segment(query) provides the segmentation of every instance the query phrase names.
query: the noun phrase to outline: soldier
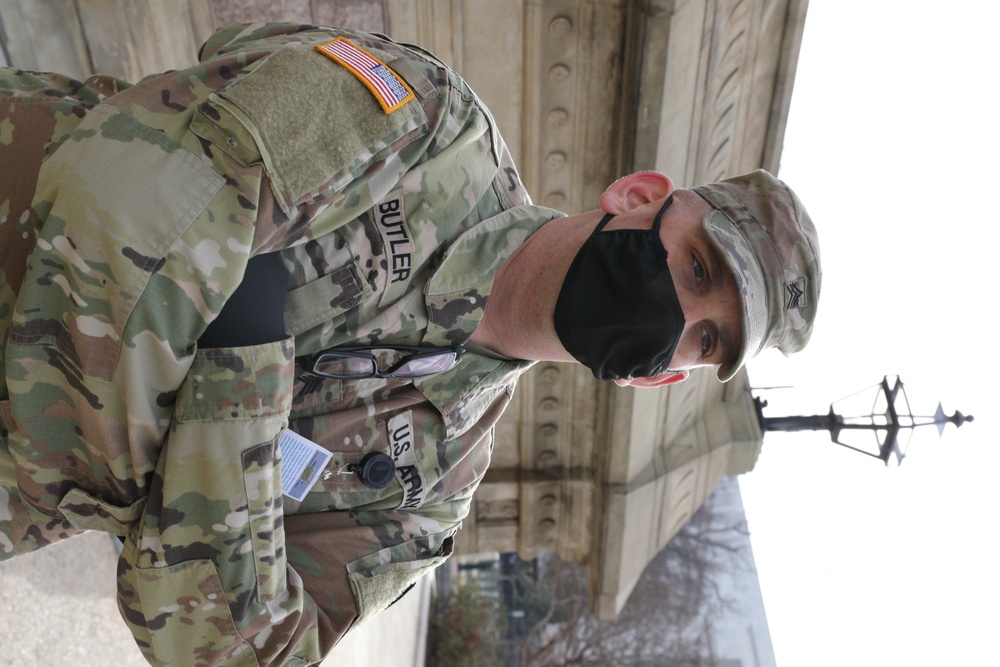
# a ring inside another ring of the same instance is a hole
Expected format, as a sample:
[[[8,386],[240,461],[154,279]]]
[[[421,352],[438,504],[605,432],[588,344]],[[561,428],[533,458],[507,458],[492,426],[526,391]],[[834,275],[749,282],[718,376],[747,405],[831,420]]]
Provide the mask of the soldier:
[[[0,554],[7,559],[93,528],[119,536],[124,544],[118,568],[119,607],[146,659],[155,664],[309,664],[320,660],[347,631],[387,607],[419,577],[444,561],[489,460],[493,426],[507,404],[517,378],[537,359],[572,361],[622,385],[655,386],[681,380],[695,365],[716,364],[724,381],[763,348],[797,351],[809,338],[821,282],[815,230],[795,194],[765,171],[676,193],[665,175],[640,172],[610,185],[596,211],[569,217],[531,204],[491,116],[465,83],[431,55],[376,36],[338,29],[258,23],[219,30],[203,48],[198,67],[147,78],[135,86],[98,76],[82,84],[62,77],[5,70],[0,75],[0,271]]]

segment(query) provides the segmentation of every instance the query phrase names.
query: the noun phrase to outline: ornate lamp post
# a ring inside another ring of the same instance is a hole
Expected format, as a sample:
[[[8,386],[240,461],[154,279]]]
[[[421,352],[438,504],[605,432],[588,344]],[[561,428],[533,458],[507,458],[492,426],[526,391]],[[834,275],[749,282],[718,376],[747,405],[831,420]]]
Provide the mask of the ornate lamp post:
[[[862,395],[874,389],[874,398],[868,413],[855,416],[847,416],[837,413],[832,403],[826,415],[771,417],[763,416],[763,408],[767,406],[767,402],[758,397],[756,401],[758,418],[764,431],[782,431],[825,430],[830,431],[832,442],[880,460],[888,465],[891,458],[895,457],[897,466],[905,456],[905,448],[900,448],[899,437],[904,432],[911,434],[915,428],[932,424],[936,425],[940,435],[949,422],[959,427],[966,422],[972,422],[974,418],[957,411],[949,416],[945,415],[940,401],[933,416],[913,415],[901,380],[895,376],[893,384],[887,375],[879,384],[856,395]]]

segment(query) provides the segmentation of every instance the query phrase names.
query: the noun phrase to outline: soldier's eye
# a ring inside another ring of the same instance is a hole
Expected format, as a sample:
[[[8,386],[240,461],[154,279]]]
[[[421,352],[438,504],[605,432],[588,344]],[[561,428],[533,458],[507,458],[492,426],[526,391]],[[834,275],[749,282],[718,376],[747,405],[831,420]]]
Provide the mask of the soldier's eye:
[[[706,276],[705,268],[696,256],[692,256],[692,269],[695,280],[696,287],[701,287],[701,286],[705,280]]]
[[[714,340],[708,328],[709,327],[702,327],[701,332],[701,354],[702,358],[710,357],[714,349]]]

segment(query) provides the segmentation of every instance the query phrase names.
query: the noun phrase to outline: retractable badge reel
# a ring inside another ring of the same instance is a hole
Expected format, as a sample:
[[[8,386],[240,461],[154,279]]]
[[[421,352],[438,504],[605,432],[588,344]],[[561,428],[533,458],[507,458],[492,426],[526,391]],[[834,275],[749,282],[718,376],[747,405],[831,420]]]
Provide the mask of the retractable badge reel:
[[[396,466],[392,458],[386,454],[378,452],[367,454],[359,463],[345,465],[340,474],[357,474],[364,485],[369,488],[376,490],[384,489],[391,483],[395,476]]]

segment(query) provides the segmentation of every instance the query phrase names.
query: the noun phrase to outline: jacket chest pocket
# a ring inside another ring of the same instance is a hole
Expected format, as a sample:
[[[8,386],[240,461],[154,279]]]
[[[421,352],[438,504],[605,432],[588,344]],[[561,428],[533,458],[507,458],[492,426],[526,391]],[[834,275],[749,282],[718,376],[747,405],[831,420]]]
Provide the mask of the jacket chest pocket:
[[[386,387],[384,380],[367,380],[359,383],[330,380],[334,388],[316,388],[314,396],[336,397],[332,402],[326,403],[296,399],[299,408],[291,414],[290,429],[334,454],[329,464],[312,490],[301,503],[286,498],[286,513],[300,513],[355,509],[412,511],[424,505],[429,495],[436,449],[428,450],[427,442],[436,443],[440,419],[428,405],[416,405],[413,401],[423,399],[411,386]],[[366,476],[366,466],[385,466],[385,486],[378,488],[377,480]],[[380,412],[372,414],[368,402],[358,397],[377,394],[383,399],[376,404]],[[381,392],[375,387],[380,383],[383,387]],[[353,407],[340,407],[353,403]]]
[[[373,292],[368,283],[363,279],[355,263],[350,262],[325,275],[287,293],[285,312],[285,329],[290,335],[299,336],[314,327],[323,324],[330,330],[344,322],[347,314],[371,296]]]

